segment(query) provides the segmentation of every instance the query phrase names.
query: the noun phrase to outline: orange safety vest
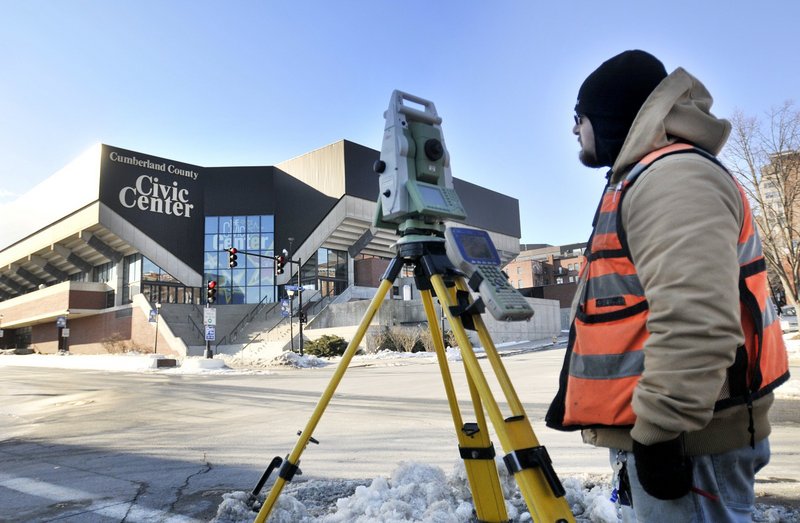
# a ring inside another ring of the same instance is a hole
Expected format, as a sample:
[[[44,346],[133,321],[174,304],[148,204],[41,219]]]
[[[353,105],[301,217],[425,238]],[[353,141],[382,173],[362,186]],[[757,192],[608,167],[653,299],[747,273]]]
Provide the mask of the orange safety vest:
[[[652,152],[639,161],[621,183],[607,187],[599,207],[581,276],[586,279],[572,326],[558,393],[546,416],[548,426],[562,430],[575,430],[584,428],[632,426],[636,418],[632,408],[633,392],[644,369],[644,346],[649,336],[646,326],[649,310],[645,294],[633,264],[621,224],[621,204],[626,192],[653,162],[668,155],[679,153],[698,153],[724,168],[711,154],[687,144],[675,144]],[[742,327],[745,335],[745,346],[738,348],[734,364],[728,370],[728,394],[716,401],[715,410],[741,404],[750,404],[788,379],[788,361],[779,321],[768,293],[767,272],[761,244],[747,199],[742,188],[734,179],[744,205],[744,221],[738,238],[739,282]]]

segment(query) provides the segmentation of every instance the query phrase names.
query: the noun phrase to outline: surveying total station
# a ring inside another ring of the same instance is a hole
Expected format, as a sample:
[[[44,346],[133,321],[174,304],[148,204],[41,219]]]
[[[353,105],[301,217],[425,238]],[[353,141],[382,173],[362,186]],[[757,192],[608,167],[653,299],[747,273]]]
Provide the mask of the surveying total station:
[[[311,436],[336,390],[374,317],[403,267],[413,267],[416,284],[420,292],[457,437],[459,453],[464,462],[478,521],[498,523],[509,520],[495,460],[495,448],[490,438],[487,415],[499,440],[504,454],[502,460],[516,481],[534,522],[557,523],[574,522],[563,488],[544,446],[540,445],[481,316],[486,309],[498,320],[517,321],[530,319],[534,311],[500,271],[500,258],[488,234],[481,230],[445,226],[444,220],[464,220],[466,213],[453,186],[449,157],[442,134],[441,121],[432,102],[400,91],[394,91],[385,118],[385,128],[380,158],[374,166],[379,178],[380,193],[374,222],[377,227],[394,229],[400,238],[396,245],[396,253],[383,276],[379,287],[330,381],[292,451],[284,458],[274,458],[251,494],[253,502],[273,470],[278,469],[278,475],[254,522],[265,523],[285,484],[298,474],[300,456],[309,443],[319,443]],[[436,316],[433,293],[440,303],[459,346],[475,420],[464,421],[446,355],[443,339]],[[475,330],[510,413],[503,413],[465,330]]]

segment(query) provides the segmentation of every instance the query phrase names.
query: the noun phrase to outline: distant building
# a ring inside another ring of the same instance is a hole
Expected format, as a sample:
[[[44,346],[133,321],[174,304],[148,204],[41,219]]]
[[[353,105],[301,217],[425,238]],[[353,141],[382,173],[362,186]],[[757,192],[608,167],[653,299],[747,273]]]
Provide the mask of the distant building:
[[[510,283],[525,295],[531,297],[559,300],[562,308],[566,308],[570,306],[575,290],[579,272],[585,262],[584,253],[587,244],[583,242],[557,246],[542,244],[520,244],[520,254],[506,265],[504,269],[509,278]]]
[[[761,169],[761,177],[754,205],[756,220],[761,235],[764,240],[765,253],[768,261],[769,276],[773,297],[777,303],[793,302],[800,286],[794,265],[800,256],[800,194],[800,152],[793,151],[770,154],[770,163]]]

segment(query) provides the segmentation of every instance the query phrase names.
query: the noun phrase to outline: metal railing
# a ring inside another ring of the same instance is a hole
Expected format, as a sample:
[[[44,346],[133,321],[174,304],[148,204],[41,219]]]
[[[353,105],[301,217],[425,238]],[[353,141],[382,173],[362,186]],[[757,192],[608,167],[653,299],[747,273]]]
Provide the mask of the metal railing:
[[[194,327],[194,329],[198,334],[200,339],[204,339],[205,335],[204,330],[200,328],[192,317],[191,315],[187,315],[187,319],[188,319],[190,324]]]
[[[285,320],[289,320],[294,317],[294,311],[290,311],[291,315],[286,317],[282,317],[273,325],[267,329],[261,332],[246,343],[241,350],[244,350],[246,347],[255,342],[264,335],[267,335],[283,324]],[[308,311],[313,309],[317,305],[325,299],[314,302],[313,298],[321,294],[321,291],[315,289],[313,293],[309,296],[309,301],[304,305],[303,310],[308,316]],[[268,317],[269,313],[274,309],[274,307],[269,310],[266,316]],[[311,322],[310,318],[307,323]]]
[[[290,317],[281,317],[273,326],[266,330],[261,332],[250,340],[243,346],[241,350],[243,350],[251,344],[255,342],[263,335],[268,334],[281,325],[286,320]]]
[[[249,313],[245,315],[229,333],[221,338],[219,342],[216,343],[215,347],[222,345],[233,343],[242,329],[265,307],[268,302],[266,301],[269,296],[265,296]],[[275,302],[266,313],[269,314],[281,302]]]

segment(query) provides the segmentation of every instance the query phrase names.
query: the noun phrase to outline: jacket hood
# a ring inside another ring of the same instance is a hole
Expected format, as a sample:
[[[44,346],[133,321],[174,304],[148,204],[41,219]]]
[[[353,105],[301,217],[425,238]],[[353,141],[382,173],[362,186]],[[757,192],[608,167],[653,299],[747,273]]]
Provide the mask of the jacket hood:
[[[719,154],[729,135],[732,126],[727,120],[715,117],[710,111],[713,101],[711,95],[701,82],[682,68],[678,68],[670,74],[656,87],[643,104],[633,123],[612,169],[612,182],[616,183],[625,175],[629,168],[650,152],[681,141],[689,142],[715,155]]]

